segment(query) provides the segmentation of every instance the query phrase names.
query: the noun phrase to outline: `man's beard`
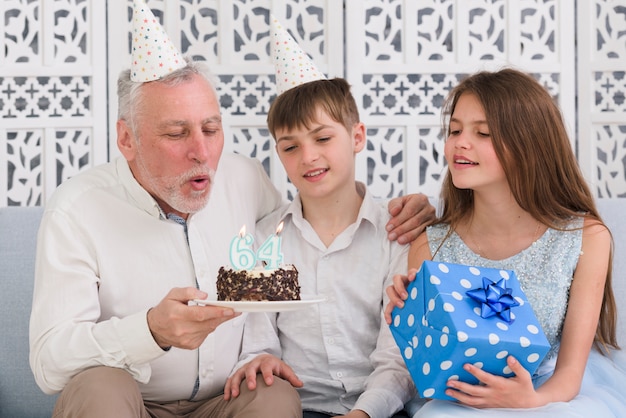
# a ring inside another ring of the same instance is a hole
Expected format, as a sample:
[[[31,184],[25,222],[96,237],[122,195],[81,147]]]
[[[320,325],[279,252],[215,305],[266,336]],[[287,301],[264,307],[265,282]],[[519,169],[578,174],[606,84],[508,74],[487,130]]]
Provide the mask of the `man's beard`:
[[[162,177],[164,176],[156,176],[148,170],[141,158],[137,158],[137,167],[151,194],[164,202],[173,209],[181,213],[190,214],[196,213],[202,209],[207,205],[210,193],[214,180],[215,171],[205,165],[199,165],[181,175]],[[188,196],[182,194],[183,186],[191,181],[191,179],[200,176],[208,176],[209,180],[209,184],[207,189],[200,191],[192,190]]]

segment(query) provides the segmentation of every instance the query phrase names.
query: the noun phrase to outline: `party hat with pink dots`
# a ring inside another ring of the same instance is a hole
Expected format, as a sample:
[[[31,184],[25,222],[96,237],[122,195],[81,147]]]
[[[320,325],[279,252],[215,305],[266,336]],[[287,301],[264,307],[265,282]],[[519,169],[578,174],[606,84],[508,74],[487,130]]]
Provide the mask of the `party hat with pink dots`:
[[[312,81],[326,79],[325,75],[319,70],[308,56],[274,16],[270,16],[271,34],[271,44],[272,57],[275,66],[277,93],[279,94],[298,85]]]
[[[186,64],[177,48],[173,45],[165,31],[144,0],[134,0],[134,5],[132,25],[132,47],[131,70],[131,81],[146,82],[156,80],[178,69],[183,68]]]

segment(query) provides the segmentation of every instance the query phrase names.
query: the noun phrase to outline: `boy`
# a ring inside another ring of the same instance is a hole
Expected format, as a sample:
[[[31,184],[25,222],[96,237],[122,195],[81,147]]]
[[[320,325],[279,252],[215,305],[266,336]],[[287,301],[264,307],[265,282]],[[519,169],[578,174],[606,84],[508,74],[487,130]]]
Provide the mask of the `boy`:
[[[291,181],[300,192],[290,205],[275,212],[256,224],[260,238],[272,232],[284,220],[283,242],[291,244],[283,247],[284,260],[298,267],[302,295],[321,295],[326,301],[302,310],[278,313],[249,315],[244,331],[243,349],[238,369],[227,382],[225,393],[226,398],[238,396],[239,384],[245,377],[254,390],[256,373],[261,373],[268,384],[272,384],[272,374],[286,379],[299,389],[305,416],[388,417],[401,410],[414,393],[414,386],[387,325],[382,317],[381,308],[386,301],[384,290],[395,274],[406,270],[407,248],[387,239],[385,225],[389,216],[385,208],[373,200],[362,183],[355,181],[355,156],[366,144],[365,126],[359,119],[358,110],[347,81],[338,79],[309,81],[282,93],[271,106],[268,116],[268,126],[276,142],[277,153]]]

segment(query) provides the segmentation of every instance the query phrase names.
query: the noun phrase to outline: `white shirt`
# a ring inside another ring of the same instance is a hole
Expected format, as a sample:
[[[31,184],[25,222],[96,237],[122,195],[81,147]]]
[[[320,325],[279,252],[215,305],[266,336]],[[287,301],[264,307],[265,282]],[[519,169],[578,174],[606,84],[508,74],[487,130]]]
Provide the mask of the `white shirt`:
[[[61,391],[72,376],[89,367],[104,365],[126,369],[139,382],[144,399],[162,401],[189,399],[199,375],[199,390],[194,399],[201,399],[221,393],[226,379],[238,359],[244,316],[224,322],[197,350],[170,349],[166,353],[155,343],[147,324],[147,310],[154,306],[174,287],[198,286],[212,297],[216,294],[215,283],[219,266],[229,264],[229,243],[244,225],[252,232],[257,220],[279,207],[283,202],[258,161],[226,153],[221,158],[207,207],[187,219],[188,243],[182,225],[164,218],[158,204],[134,179],[126,161],[122,158],[78,175],[60,185],[49,201],[42,219],[38,237],[34,295],[30,326],[30,361],[37,383],[45,393]]]
[[[288,206],[268,216],[257,224],[257,242],[275,231],[281,219],[285,222],[282,234],[282,247],[285,263],[294,264],[298,270],[302,296],[323,296],[326,301],[309,308],[275,314],[249,314],[246,322],[240,367],[261,352],[274,354],[286,362],[304,383],[304,387],[299,389],[304,409],[343,415],[353,409],[361,409],[373,417],[387,417],[399,410],[415,393],[414,386],[392,335],[382,315],[382,307],[387,300],[385,289],[391,282],[394,274],[406,273],[408,247],[388,241],[385,226],[389,218],[388,210],[373,200],[362,184],[356,183],[364,199],[356,222],[344,230],[327,249],[303,215],[299,196]]]

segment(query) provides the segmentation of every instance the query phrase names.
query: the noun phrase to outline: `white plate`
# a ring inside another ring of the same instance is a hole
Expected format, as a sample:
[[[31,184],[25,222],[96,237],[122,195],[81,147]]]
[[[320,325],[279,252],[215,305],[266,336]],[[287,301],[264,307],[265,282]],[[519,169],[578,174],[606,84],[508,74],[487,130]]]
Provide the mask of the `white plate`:
[[[313,295],[315,296],[301,296],[301,300],[281,301],[225,301],[203,300],[192,300],[197,304],[232,308],[235,312],[279,312],[303,309],[318,303],[325,301],[325,298]]]

